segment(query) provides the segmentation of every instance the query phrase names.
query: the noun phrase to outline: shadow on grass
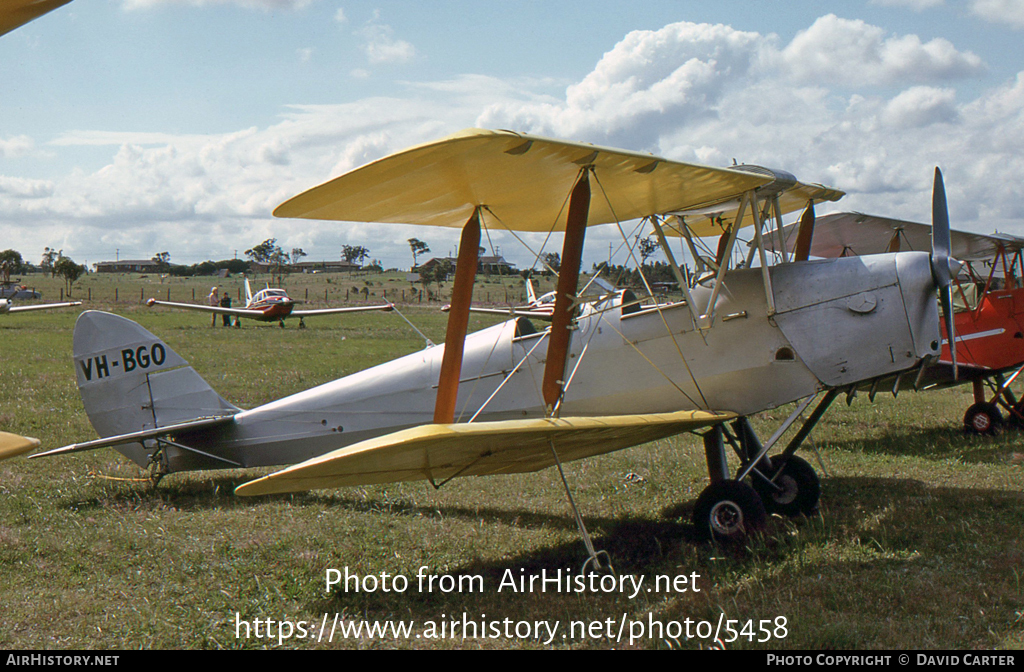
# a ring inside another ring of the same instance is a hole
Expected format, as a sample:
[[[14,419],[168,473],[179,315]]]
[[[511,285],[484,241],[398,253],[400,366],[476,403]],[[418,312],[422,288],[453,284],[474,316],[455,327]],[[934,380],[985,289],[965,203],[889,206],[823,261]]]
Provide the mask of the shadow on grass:
[[[1024,493],[987,489],[936,487],[908,479],[861,478],[827,478],[823,515],[789,520],[773,517],[766,531],[744,543],[726,546],[698,543],[693,526],[674,518],[688,514],[692,504],[675,505],[661,513],[670,517],[585,518],[589,528],[595,531],[595,546],[608,552],[619,575],[670,576],[695,572],[706,578],[742,577],[786,566],[771,584],[756,589],[764,600],[771,601],[771,592],[797,582],[803,589],[837,593],[828,599],[845,603],[853,588],[805,587],[819,584],[821,576],[841,575],[854,583],[859,572],[877,585],[879,576],[921,567],[979,563],[993,582],[1012,582],[1012,569],[1024,559],[1024,534],[1019,523],[1024,512]],[[444,571],[452,577],[482,577],[483,594],[419,592],[414,587],[403,594],[340,592],[308,603],[310,611],[374,615],[401,613],[421,621],[451,615],[510,612],[506,601],[515,599],[517,618],[549,617],[553,613],[579,614],[583,597],[594,614],[640,608],[627,594],[595,592],[573,594],[532,591],[529,596],[510,589],[496,592],[503,581],[563,571],[563,575],[579,576],[586,555],[581,540],[530,548],[514,555],[476,560]],[[574,527],[573,519],[518,510],[442,508],[443,515],[511,524]],[[681,596],[707,606],[705,600],[726,600],[730,589],[706,584],[703,595]],[[810,548],[818,549],[812,562],[806,561]],[[430,513],[412,506],[409,513]]]
[[[829,441],[829,445],[840,449],[879,455],[902,456],[915,456],[933,460],[943,460],[954,459],[965,464],[1006,464],[1013,458],[1014,453],[1020,451],[1020,442],[1024,435],[1021,430],[1007,427],[994,436],[981,436],[967,432],[959,426],[943,426],[923,429],[917,428],[900,428],[888,431],[882,436],[867,439],[859,438]]]

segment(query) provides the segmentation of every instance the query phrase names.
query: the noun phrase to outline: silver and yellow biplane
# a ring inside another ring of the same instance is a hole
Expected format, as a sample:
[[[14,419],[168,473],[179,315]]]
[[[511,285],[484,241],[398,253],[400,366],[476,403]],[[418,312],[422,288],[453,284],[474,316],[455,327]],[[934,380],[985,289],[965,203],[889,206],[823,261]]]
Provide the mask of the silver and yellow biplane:
[[[639,153],[508,132],[472,129],[370,163],[288,200],[274,211],[278,217],[459,227],[461,236],[445,343],[259,407],[243,411],[222,398],[162,340],[126,318],[95,311],[83,312],[76,325],[73,348],[77,381],[86,411],[100,438],[32,456],[56,455],[110,446],[160,475],[184,470],[293,465],[237,487],[244,496],[425,479],[438,488],[454,477],[529,472],[687,432],[702,432],[710,483],[697,500],[693,520],[701,532],[720,538],[739,537],[765,524],[767,509],[789,514],[814,511],[820,494],[817,476],[794,452],[839,389],[881,377],[912,375],[941,351],[935,289],[949,284],[948,252],[911,252],[767,265],[764,238],[783,218],[813,202],[837,200],[843,192],[797,181],[787,173],[751,167],[713,168]],[[562,233],[561,266],[550,322],[539,327],[523,315],[467,335],[468,315],[482,231]],[[577,300],[579,273],[587,228],[632,221],[654,225],[680,284],[682,298],[667,304],[624,301],[624,289],[590,301]],[[667,225],[682,227],[688,235],[722,234],[719,258],[701,274],[678,265],[668,243]],[[745,418],[799,400],[800,404],[763,445]],[[750,265],[731,262],[740,228],[754,231]],[[784,450],[769,453],[817,398],[819,402]],[[601,564],[574,504],[573,511],[593,562]],[[726,459],[729,446],[739,455],[739,469],[731,474]]]

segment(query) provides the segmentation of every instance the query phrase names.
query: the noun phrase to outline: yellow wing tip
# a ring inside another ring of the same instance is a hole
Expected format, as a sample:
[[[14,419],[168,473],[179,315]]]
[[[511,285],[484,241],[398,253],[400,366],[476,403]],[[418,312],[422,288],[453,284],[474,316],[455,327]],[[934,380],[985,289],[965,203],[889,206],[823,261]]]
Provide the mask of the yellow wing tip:
[[[264,477],[241,484],[234,489],[235,496],[256,496],[266,494],[271,494],[271,491],[265,487],[268,483],[268,477]]]
[[[4,460],[28,453],[37,448],[41,445],[40,440],[6,432],[0,432],[0,460]]]

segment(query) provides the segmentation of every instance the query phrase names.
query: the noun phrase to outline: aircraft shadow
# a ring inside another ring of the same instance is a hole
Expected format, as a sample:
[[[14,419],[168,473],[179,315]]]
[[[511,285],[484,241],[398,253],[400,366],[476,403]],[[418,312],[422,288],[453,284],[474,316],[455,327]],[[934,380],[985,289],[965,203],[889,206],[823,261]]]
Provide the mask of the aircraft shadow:
[[[827,445],[840,449],[889,456],[905,456],[912,455],[928,459],[943,460],[954,458],[964,463],[980,464],[1004,463],[1013,458],[1013,453],[1021,451],[1018,442],[1022,431],[1014,428],[1003,428],[996,436],[981,436],[968,433],[956,425],[928,428],[900,428],[887,431],[884,435],[872,438],[855,438],[829,441]]]
[[[721,545],[698,541],[692,524],[674,519],[680,514],[690,515],[692,502],[662,510],[660,518],[630,517],[616,519],[584,517],[588,528],[599,531],[594,537],[595,547],[608,552],[619,575],[672,575],[694,571],[705,577],[716,576],[716,562],[725,559],[734,571],[763,566],[767,556],[776,565],[806,553],[807,546],[854,535],[885,550],[876,560],[848,559],[823,562],[838,569],[845,564],[859,571],[867,561],[887,570],[949,553],[947,535],[963,532],[978,540],[997,540],[1007,548],[1024,547],[1024,530],[1018,524],[1024,512],[1024,493],[989,489],[936,487],[910,479],[843,477],[823,480],[825,515],[788,519],[772,516],[766,532],[743,544]],[[601,605],[622,604],[623,594],[586,593],[581,595],[551,592],[529,596],[537,604],[521,607],[522,595],[495,592],[510,570],[514,577],[561,571],[579,575],[586,554],[581,540],[575,538],[567,542],[532,548],[520,553],[446,568],[443,573],[453,577],[483,577],[484,593],[423,594],[413,588],[402,594],[378,592],[347,593],[340,591],[307,602],[311,613],[386,614],[402,613],[421,622],[447,615],[501,613],[501,600],[516,599],[520,607],[545,613],[578,610],[580,596]],[[440,510],[444,516],[460,516],[473,520],[498,521],[510,524],[576,528],[570,514],[561,517],[519,510],[446,508]],[[924,508],[945,513],[940,519],[929,513],[907,514]],[[824,569],[816,564],[800,570],[816,574]],[[928,526],[944,526],[950,529],[936,535]],[[427,513],[436,510],[411,507],[407,511]]]

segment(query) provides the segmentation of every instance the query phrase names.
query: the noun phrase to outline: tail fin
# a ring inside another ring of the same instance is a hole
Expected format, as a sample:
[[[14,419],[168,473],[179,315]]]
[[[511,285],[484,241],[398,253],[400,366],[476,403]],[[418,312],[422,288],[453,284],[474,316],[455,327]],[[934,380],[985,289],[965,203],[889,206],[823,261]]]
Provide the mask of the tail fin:
[[[531,278],[526,278],[526,286],[528,302],[531,305],[536,303],[537,299]]]
[[[253,296],[251,289],[250,283],[248,277],[245,277],[246,303],[247,308],[252,302]]]
[[[76,322],[73,339],[73,356],[79,390],[90,422],[101,438],[162,427],[196,419],[232,415],[240,410],[222,398],[176,353],[156,336],[131,320],[100,311],[85,311]],[[118,450],[142,466],[148,465],[148,450],[138,443],[117,446]]]

